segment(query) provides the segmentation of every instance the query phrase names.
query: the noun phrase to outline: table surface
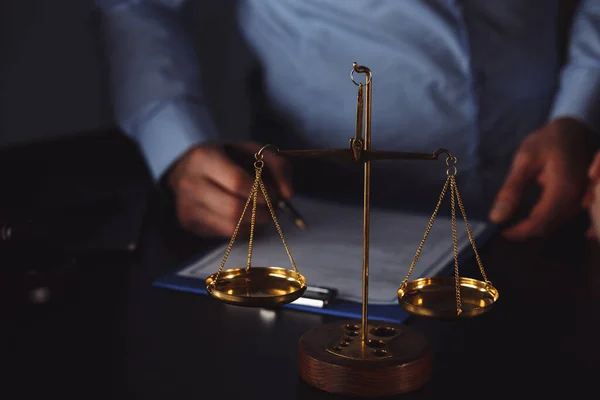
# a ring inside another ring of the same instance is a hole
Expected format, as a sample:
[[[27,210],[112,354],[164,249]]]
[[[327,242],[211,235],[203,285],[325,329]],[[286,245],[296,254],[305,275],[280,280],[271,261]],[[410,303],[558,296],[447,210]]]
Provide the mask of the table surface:
[[[135,252],[81,254],[71,261],[70,273],[63,275],[62,292],[43,305],[24,305],[17,301],[5,301],[2,307],[2,369],[0,390],[3,398],[33,398],[40,395],[63,398],[216,399],[326,399],[341,398],[314,389],[299,379],[297,365],[297,343],[303,332],[336,318],[289,310],[272,311],[229,306],[204,296],[153,287],[152,282],[200,250],[204,243],[179,231],[151,195],[140,242]],[[539,398],[552,395],[583,395],[594,388],[600,367],[600,252],[597,243],[584,240],[581,231],[574,226],[543,240],[513,243],[496,236],[479,250],[487,272],[500,294],[500,299],[489,314],[468,321],[442,321],[415,317],[406,323],[427,335],[434,349],[434,371],[430,381],[424,388],[399,398],[469,398],[473,397],[502,398],[515,395]],[[17,293],[25,287],[22,279],[11,282],[4,278],[5,286]],[[478,277],[475,264],[468,263],[460,267],[463,274]],[[40,251],[27,262],[48,262],[48,253]]]

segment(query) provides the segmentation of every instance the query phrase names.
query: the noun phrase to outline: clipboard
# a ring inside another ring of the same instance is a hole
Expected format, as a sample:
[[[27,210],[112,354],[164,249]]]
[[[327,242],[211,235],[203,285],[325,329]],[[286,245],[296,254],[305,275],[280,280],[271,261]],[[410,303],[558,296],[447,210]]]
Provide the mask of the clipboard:
[[[396,296],[396,290],[404,276],[402,271],[397,271],[397,266],[391,266],[384,274],[392,270],[397,281],[380,278],[378,283],[375,274],[379,264],[393,259],[401,261],[402,266],[407,268],[419,242],[422,234],[409,228],[396,238],[406,244],[390,254],[379,254],[375,249],[371,251],[371,267],[372,271],[370,283],[369,319],[402,323],[411,316],[399,306]],[[179,291],[208,295],[205,286],[205,278],[217,269],[226,243],[215,245],[184,263],[154,282],[153,286]],[[360,318],[362,314],[361,293],[361,275],[359,270],[360,262],[361,246],[352,253],[347,255],[348,260],[352,260],[352,269],[345,270],[344,274],[352,277],[351,285],[341,289],[338,298],[322,308],[290,303],[281,308],[352,319]],[[434,234],[433,228],[430,233],[435,247],[428,257],[421,256],[411,279],[427,276],[450,275],[454,270],[450,231]],[[324,237],[332,237],[332,233],[319,225],[311,224],[313,238],[303,239],[303,233],[293,231],[293,226],[288,226],[286,231],[292,233],[285,238],[290,246],[303,250],[298,255],[294,255],[300,272],[304,274],[302,266],[309,264],[310,257],[304,254],[313,249],[311,245],[322,246],[323,253],[332,244],[335,250],[335,239],[322,243]],[[301,199],[297,204],[303,210],[313,210],[308,221],[323,221],[324,226],[335,219],[339,220],[338,214],[347,216],[351,212],[361,213],[360,207],[353,210],[339,204],[334,204],[312,199]],[[372,231],[377,231],[377,224],[389,225],[392,218],[426,228],[429,216],[405,212],[396,212],[372,210]],[[485,223],[471,222],[478,249],[496,232],[496,226]],[[475,256],[466,235],[459,239],[459,264],[461,275],[465,275],[465,270],[461,266]],[[334,280],[315,275],[315,271],[323,268],[313,268],[306,275],[308,285],[324,286],[338,290]],[[271,236],[263,242],[255,240],[254,254],[273,249],[279,237]],[[385,304],[373,300],[370,293],[377,292],[378,284],[380,292],[385,292]],[[236,263],[247,257],[243,244],[239,244],[240,249]],[[341,222],[339,229],[344,232],[355,232]],[[359,240],[361,231],[357,230],[357,238],[341,238],[340,241]],[[279,262],[285,262],[286,253],[282,252],[278,257]],[[321,265],[329,265],[330,259],[321,260]],[[371,243],[377,244],[378,237],[375,233]],[[388,248],[390,243],[382,243],[381,248]],[[404,253],[402,257],[398,257],[398,250]],[[313,253],[319,253],[318,248],[314,248]],[[442,226],[450,222],[441,221]],[[385,291],[381,286],[385,280]],[[341,259],[339,264],[346,264]],[[260,261],[255,265],[263,265]],[[344,286],[345,282],[337,282]],[[444,218],[438,216],[438,221]],[[478,273],[476,267],[473,273]],[[229,254],[230,259],[234,253]]]
[[[291,304],[284,305],[281,308],[331,316],[352,319],[361,317],[361,304],[342,300],[335,300],[330,304],[322,308]],[[197,294],[204,295],[208,295],[203,280],[179,276],[176,274],[169,274],[159,279],[153,283],[153,286],[166,289]],[[404,322],[410,315],[398,306],[388,305],[369,305],[369,319],[393,322]],[[228,308],[233,306],[226,305]]]

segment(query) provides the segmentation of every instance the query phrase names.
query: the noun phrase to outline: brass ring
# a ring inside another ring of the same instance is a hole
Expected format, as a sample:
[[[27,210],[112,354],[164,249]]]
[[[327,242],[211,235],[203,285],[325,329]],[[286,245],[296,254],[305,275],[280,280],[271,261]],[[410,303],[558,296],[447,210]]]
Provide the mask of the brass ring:
[[[438,149],[433,153],[433,157],[437,160],[439,156],[439,155],[443,154],[447,154],[447,156],[452,157],[451,153],[446,149]]]
[[[446,172],[447,174],[447,176],[455,176],[457,172],[457,170],[455,166],[453,165],[448,168]]]
[[[456,157],[451,155],[447,157],[445,161],[447,166],[452,167],[456,165],[457,163],[458,162]]]
[[[257,169],[262,169],[264,166],[264,161],[260,160],[258,160],[254,162],[254,167]]]
[[[353,73],[354,75],[355,69],[351,70],[350,76],[352,81],[356,86],[361,86],[359,85],[363,84],[355,81]],[[371,83],[371,77],[372,75],[370,71],[369,72],[365,74],[367,75],[366,81],[364,85],[367,85]]]
[[[257,161],[263,159],[263,153],[266,149],[271,148],[272,148],[273,153],[275,154],[279,152],[279,149],[273,145],[269,144],[268,144],[264,146],[255,154],[255,158]]]

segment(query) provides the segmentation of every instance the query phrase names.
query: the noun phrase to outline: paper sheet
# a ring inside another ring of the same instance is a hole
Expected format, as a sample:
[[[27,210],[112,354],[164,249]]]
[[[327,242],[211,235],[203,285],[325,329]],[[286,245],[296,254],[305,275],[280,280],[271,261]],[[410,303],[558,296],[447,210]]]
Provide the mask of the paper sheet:
[[[293,203],[306,220],[309,227],[307,233],[298,229],[284,213],[277,215],[285,238],[298,269],[306,277],[308,285],[337,288],[339,299],[361,303],[362,292],[363,208],[307,198],[295,198]],[[407,273],[429,221],[430,215],[417,215],[405,212],[371,209],[369,273],[369,304],[397,304],[396,290]],[[411,276],[411,280],[426,276],[434,276],[453,263],[451,218],[438,216],[435,221]],[[291,263],[273,223],[262,235],[255,236],[252,260],[252,266],[275,266],[291,268]],[[179,272],[181,276],[203,279],[218,270],[226,248],[226,244]],[[247,265],[248,237],[237,237],[224,269],[241,268]],[[472,252],[462,217],[457,206],[458,252],[467,247]],[[477,237],[486,229],[486,222],[468,220],[477,245]]]

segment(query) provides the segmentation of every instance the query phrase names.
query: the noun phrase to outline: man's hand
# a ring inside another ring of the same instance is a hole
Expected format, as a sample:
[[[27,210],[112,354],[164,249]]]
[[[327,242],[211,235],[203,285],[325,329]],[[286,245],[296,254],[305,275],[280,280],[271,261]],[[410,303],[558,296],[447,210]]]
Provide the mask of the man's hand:
[[[600,182],[596,181],[592,186],[591,193],[593,193],[593,197],[588,208],[591,224],[591,225],[586,235],[589,239],[600,240]]]
[[[490,221],[497,223],[506,222],[516,211],[527,185],[534,181],[542,187],[542,194],[526,219],[503,231],[504,236],[513,239],[524,239],[548,234],[581,211],[581,199],[586,188],[588,167],[592,151],[590,130],[583,124],[573,119],[563,118],[554,121],[529,135],[523,142],[514,157],[512,167],[503,186],[497,195],[496,200],[490,214]]]
[[[255,143],[243,143],[235,146],[235,150],[248,156],[249,165],[240,165],[228,157],[223,147],[214,145],[199,146],[191,150],[178,161],[168,177],[168,183],[174,194],[177,216],[180,224],[184,229],[204,237],[231,237],[248,198],[255,177],[253,171],[253,155],[262,147]],[[286,160],[267,151],[264,155],[263,179],[268,172],[273,182],[265,181],[270,199],[274,204],[277,198],[290,198],[293,193],[290,176],[292,171]],[[270,221],[271,217],[259,188],[256,224],[260,225]],[[250,225],[251,202],[244,216],[244,221],[240,227],[241,232],[247,231]],[[275,187],[267,185],[271,182]]]
[[[590,216],[591,224],[586,234],[587,238],[598,240],[600,237],[600,151],[598,151],[595,156],[588,170],[588,178],[589,180],[588,189],[582,201],[582,207],[588,211]]]

